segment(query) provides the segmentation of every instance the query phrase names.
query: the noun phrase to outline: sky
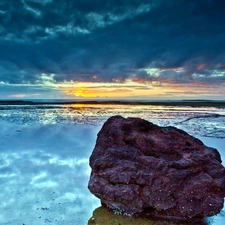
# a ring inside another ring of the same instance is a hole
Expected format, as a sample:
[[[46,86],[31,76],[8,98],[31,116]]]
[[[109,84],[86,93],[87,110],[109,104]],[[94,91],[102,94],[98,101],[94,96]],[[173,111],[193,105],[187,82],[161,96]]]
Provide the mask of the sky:
[[[219,0],[78,0],[0,0],[0,99],[117,99],[150,100],[199,99],[206,99],[225,100],[225,1]]]

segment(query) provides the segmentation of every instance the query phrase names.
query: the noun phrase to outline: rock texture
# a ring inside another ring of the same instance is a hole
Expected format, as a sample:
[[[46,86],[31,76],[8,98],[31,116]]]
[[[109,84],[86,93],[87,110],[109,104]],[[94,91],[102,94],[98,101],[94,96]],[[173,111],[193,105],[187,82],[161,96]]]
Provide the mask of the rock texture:
[[[108,119],[103,126],[98,135],[95,147],[90,158],[90,165],[92,169],[90,180],[88,186],[89,190],[96,196],[101,199],[102,205],[106,206],[111,209],[117,214],[123,214],[129,216],[147,216],[185,221],[186,220],[200,220],[205,217],[214,215],[220,212],[222,208],[225,195],[225,169],[221,164],[221,159],[217,150],[206,146],[199,140],[183,131],[173,127],[161,127],[140,118],[124,118],[120,116],[115,116]]]

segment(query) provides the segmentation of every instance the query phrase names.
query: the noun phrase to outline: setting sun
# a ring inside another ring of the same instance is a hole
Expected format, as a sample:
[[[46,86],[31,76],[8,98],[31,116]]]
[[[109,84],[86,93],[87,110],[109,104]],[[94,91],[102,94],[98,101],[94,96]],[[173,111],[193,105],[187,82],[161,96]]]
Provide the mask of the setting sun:
[[[86,87],[76,86],[78,87],[70,87],[64,90],[65,93],[69,95],[71,95],[77,97],[92,97],[88,92]]]
[[[185,99],[185,97],[191,98],[193,96],[197,93],[202,96],[210,95],[211,89],[211,88],[215,89],[215,84],[212,88],[209,84],[200,84],[196,85],[191,83],[184,86],[174,82],[170,81],[159,82],[149,81],[138,82],[135,80],[127,80],[122,83],[113,83],[83,82],[74,82],[65,84],[56,88],[60,89],[61,93],[65,95],[69,98],[70,96],[74,98],[96,99],[140,99],[144,100],[151,99],[176,99],[180,98]],[[222,92],[221,91],[218,85],[218,91]]]

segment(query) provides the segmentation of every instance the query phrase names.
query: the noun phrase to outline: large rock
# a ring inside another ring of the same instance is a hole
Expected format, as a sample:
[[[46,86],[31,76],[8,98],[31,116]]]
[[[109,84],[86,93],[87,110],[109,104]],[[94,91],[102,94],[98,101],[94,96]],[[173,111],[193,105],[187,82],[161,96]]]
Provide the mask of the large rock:
[[[206,146],[199,140],[179,129],[172,127],[161,127],[140,118],[124,118],[120,116],[115,116],[108,119],[99,132],[95,147],[90,158],[90,165],[92,169],[90,180],[88,186],[89,190],[96,196],[101,199],[102,205],[106,206],[111,209],[117,214],[123,214],[129,216],[147,216],[178,220],[199,220],[207,216],[211,216],[219,213],[223,206],[225,194],[225,169],[221,164],[221,159],[217,150]]]

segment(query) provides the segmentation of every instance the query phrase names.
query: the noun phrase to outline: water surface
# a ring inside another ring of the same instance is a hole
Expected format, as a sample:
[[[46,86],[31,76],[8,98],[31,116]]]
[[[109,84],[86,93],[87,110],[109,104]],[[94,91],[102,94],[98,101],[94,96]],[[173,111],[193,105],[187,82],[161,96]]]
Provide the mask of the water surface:
[[[0,105],[0,112],[0,190],[0,225],[11,224],[15,225],[30,224],[34,225],[47,224],[65,225],[72,224],[85,225],[95,209],[100,206],[100,201],[90,193],[87,188],[90,172],[89,157],[94,147],[97,134],[106,119],[114,115],[121,115],[125,117],[141,117],[162,126],[167,126],[171,125],[183,129],[190,134],[200,138],[206,145],[217,148],[220,152],[224,164],[225,160],[225,108],[207,107],[202,107],[131,105],[93,105],[89,104],[71,105],[46,105]],[[222,213],[209,219],[211,225],[223,225],[225,218]]]

